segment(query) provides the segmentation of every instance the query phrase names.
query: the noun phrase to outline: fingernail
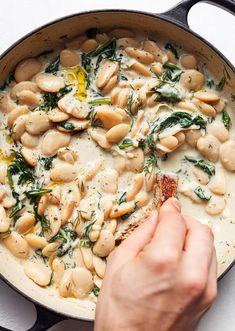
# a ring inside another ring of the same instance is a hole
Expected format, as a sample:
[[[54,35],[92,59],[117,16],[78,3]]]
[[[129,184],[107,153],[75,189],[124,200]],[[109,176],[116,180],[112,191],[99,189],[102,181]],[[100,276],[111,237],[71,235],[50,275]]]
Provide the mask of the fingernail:
[[[174,198],[171,199],[171,203],[180,213],[181,209],[181,204],[178,199]]]

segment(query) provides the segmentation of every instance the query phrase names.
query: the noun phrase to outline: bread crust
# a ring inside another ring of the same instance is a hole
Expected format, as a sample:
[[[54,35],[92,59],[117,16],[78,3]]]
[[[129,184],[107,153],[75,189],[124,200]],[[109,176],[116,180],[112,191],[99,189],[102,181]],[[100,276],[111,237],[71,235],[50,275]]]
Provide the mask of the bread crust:
[[[176,197],[177,193],[178,183],[178,178],[176,175],[172,174],[168,174],[158,173],[156,176],[156,182],[154,190],[154,202],[152,206],[148,211],[143,217],[143,218],[135,222],[129,224],[123,229],[121,233],[118,233],[118,235],[115,241],[117,246],[118,245],[124,240],[139,226],[144,223],[147,218],[153,209],[159,210],[159,209],[165,201],[172,197]]]

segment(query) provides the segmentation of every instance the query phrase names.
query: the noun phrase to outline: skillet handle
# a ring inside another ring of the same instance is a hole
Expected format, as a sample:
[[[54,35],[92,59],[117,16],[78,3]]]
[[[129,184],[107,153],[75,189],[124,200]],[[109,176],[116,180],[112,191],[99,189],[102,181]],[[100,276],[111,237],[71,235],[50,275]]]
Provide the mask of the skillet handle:
[[[47,330],[54,325],[60,322],[61,321],[68,319],[62,315],[58,314],[40,306],[35,304],[35,306],[37,313],[37,317],[34,325],[29,329],[26,331],[45,331]]]
[[[233,0],[182,0],[180,3],[173,7],[169,10],[161,14],[167,18],[169,18],[177,23],[180,23],[188,28],[189,28],[188,21],[188,14],[190,10],[196,3],[201,2],[205,2],[219,7],[229,12],[234,15],[235,15],[235,1]]]

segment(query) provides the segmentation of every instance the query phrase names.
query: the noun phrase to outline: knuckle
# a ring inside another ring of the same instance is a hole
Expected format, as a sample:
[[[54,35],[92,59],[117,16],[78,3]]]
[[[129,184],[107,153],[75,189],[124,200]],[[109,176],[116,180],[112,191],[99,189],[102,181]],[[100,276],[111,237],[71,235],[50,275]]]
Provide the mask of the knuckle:
[[[190,299],[195,298],[199,296],[203,293],[204,290],[206,285],[207,277],[206,272],[205,274],[197,272],[196,272],[188,275],[184,280],[184,282],[183,287],[185,292]]]
[[[179,254],[176,253],[169,250],[170,251],[166,251],[162,253],[164,254],[152,254],[149,256],[150,260],[150,263],[160,272],[165,272],[175,270],[177,269],[179,262]]]

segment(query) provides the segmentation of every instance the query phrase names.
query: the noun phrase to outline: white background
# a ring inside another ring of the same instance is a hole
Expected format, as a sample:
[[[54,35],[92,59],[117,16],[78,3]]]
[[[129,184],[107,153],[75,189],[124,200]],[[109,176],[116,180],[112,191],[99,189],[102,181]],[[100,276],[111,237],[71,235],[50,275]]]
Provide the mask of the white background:
[[[119,8],[133,9],[159,13],[168,9],[172,6],[177,3],[177,0],[144,0],[146,1],[126,0],[88,0],[84,1],[74,0],[42,0],[38,1],[26,0],[9,0],[0,2],[0,54],[14,42],[25,34],[37,27],[54,19],[70,14],[92,9]],[[234,43],[235,29],[235,18],[230,14],[210,5],[202,3],[194,6],[190,12],[189,17],[189,24],[192,29],[204,37],[212,43],[235,65],[235,47]],[[219,284],[219,295],[215,304],[208,314],[205,316],[197,331],[235,331],[235,266]],[[34,306],[17,294],[0,280],[0,326],[8,327],[15,331],[25,331],[33,324],[36,316]],[[50,329],[50,331],[59,331],[66,330],[73,331],[77,330],[82,331],[90,331],[93,329],[84,323],[72,321],[66,321]]]

